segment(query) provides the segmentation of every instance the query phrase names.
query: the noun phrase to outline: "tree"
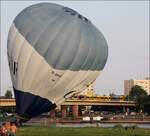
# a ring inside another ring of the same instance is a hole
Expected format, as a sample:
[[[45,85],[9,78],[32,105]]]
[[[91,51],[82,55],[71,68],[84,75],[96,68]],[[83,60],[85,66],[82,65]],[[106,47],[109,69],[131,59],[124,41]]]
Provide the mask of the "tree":
[[[147,95],[144,99],[144,110],[142,111],[149,113],[150,115],[150,95]]]
[[[150,113],[150,96],[148,95],[141,95],[143,96],[138,96],[135,101],[136,105],[136,109],[139,111],[141,111],[145,112]]]
[[[136,85],[132,87],[130,92],[129,95],[129,99],[135,101],[136,105],[137,112],[138,111],[146,111],[144,112],[148,111],[146,109],[149,104],[150,106],[149,100],[149,96],[148,96],[146,91],[144,89],[143,90],[141,86]]]
[[[12,99],[12,94],[11,90],[7,90],[5,94],[5,98],[8,99]]]
[[[136,100],[137,97],[142,96],[146,96],[147,94],[147,92],[140,86],[136,85],[132,87],[130,92],[129,95],[129,99],[132,100]]]
[[[110,93],[109,96],[116,96],[116,94],[114,93]]]

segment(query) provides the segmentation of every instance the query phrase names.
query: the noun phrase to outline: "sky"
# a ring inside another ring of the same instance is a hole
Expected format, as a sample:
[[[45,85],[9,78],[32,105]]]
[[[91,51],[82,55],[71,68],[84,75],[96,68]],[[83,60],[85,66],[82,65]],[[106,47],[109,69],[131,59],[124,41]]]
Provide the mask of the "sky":
[[[149,77],[149,42],[149,1],[105,1],[107,2],[101,1],[51,1],[51,2],[66,6],[75,10],[84,16],[91,20],[91,21],[103,34],[108,43],[109,53],[107,62],[103,70],[95,82],[95,94],[106,94],[114,93],[119,95],[124,93],[124,80],[135,79],[144,79],[145,77]],[[15,17],[25,8],[29,6],[37,3],[41,3],[41,1],[21,1],[23,2],[15,1],[1,1],[1,45],[0,49],[1,61],[1,74],[0,95],[4,95],[7,89],[12,89],[12,85],[8,66],[7,57],[7,38],[9,29]]]

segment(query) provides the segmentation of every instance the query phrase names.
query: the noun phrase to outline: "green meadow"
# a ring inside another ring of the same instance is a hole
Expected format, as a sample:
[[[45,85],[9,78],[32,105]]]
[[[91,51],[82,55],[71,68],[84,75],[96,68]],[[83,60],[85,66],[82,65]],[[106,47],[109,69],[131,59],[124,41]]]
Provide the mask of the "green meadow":
[[[126,130],[124,127],[120,126],[121,127],[117,126],[111,128],[109,127],[63,127],[45,126],[28,126],[24,127],[19,127],[18,130],[18,136],[150,136],[150,129],[148,128],[141,128],[135,127],[135,129],[129,128]]]

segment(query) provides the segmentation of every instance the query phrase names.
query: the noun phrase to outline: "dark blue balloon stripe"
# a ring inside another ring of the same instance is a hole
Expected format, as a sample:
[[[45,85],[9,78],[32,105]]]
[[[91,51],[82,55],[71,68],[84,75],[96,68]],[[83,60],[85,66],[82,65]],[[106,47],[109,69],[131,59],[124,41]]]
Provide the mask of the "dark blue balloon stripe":
[[[41,114],[45,112],[49,112],[51,110],[56,108],[56,104],[54,104],[47,99],[41,97],[27,92],[22,92],[24,91],[17,90],[14,88],[15,97],[16,101],[16,109],[18,114],[22,117],[27,118],[31,118]]]

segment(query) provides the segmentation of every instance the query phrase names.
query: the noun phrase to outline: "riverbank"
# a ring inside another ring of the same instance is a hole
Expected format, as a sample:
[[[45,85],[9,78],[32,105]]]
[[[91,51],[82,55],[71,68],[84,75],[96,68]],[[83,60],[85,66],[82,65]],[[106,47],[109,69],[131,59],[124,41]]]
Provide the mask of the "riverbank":
[[[103,127],[63,127],[45,126],[26,126],[22,127],[19,127],[18,130],[18,135],[21,136],[130,136],[128,135],[133,136],[149,136],[150,129],[146,128],[141,128],[135,127],[134,129],[131,127],[124,127],[120,126],[108,127],[107,128]]]
[[[67,120],[61,119],[57,122],[62,123],[130,123],[145,124],[150,124],[150,119],[146,118],[147,119],[119,119],[107,120],[93,121],[94,120],[88,121],[84,121],[80,119],[72,120]]]
[[[150,124],[150,118],[140,119],[135,119],[131,118],[125,119],[120,119],[106,120],[94,121],[92,120],[88,121],[84,121],[80,118],[74,119],[65,118],[67,119],[59,118],[54,119],[48,118],[34,118],[30,120],[29,119],[28,123],[43,123],[43,124],[47,123],[45,124],[50,123],[64,123],[62,124],[69,123],[76,124],[76,123],[80,124],[78,123],[127,123],[142,124]]]

